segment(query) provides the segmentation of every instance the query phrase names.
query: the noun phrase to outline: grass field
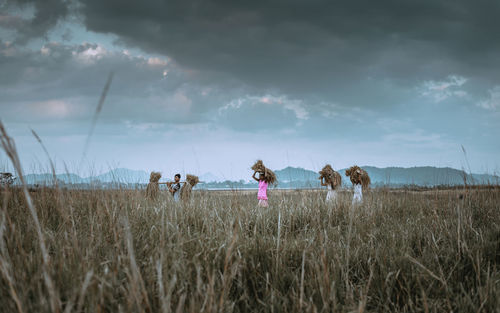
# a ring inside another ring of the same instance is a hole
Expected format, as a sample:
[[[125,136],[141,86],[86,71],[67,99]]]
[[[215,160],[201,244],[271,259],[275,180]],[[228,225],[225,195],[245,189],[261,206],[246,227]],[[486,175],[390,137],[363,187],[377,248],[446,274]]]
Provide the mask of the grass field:
[[[351,209],[349,192],[342,192],[336,207],[324,204],[324,193],[312,191],[270,191],[270,208],[256,207],[256,195],[248,192],[194,192],[191,204],[175,205],[165,192],[157,202],[146,201],[142,190],[94,190],[84,191],[44,189],[30,193],[39,221],[39,228],[31,215],[21,190],[13,189],[1,192],[0,231],[0,312],[76,312],[337,312],[492,312],[500,310],[500,190],[473,190],[466,198],[458,199],[459,191],[394,192],[380,189],[368,193],[361,207]]]

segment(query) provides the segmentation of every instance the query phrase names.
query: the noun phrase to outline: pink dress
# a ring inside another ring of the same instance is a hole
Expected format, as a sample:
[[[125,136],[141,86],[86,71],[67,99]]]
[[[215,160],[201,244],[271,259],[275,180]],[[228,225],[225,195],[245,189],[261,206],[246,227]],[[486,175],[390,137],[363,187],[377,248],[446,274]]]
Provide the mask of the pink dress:
[[[260,180],[258,186],[258,200],[268,200],[267,193],[267,191],[268,183],[263,180]]]

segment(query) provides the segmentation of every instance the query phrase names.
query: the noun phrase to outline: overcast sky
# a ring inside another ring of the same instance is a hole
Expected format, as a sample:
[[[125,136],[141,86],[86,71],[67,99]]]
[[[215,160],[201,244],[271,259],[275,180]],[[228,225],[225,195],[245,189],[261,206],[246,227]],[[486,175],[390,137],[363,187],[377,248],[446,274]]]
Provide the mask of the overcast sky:
[[[446,166],[469,169],[461,147],[465,147],[472,172],[500,173],[500,1],[485,0],[352,1],[290,0],[252,1],[130,0],[0,0],[0,117],[15,140],[26,172],[35,171],[48,164],[43,152],[31,133],[31,127],[39,134],[62,173],[65,163],[70,171],[103,171],[111,167],[162,171],[166,176],[177,172],[212,173],[224,179],[248,178],[252,162],[261,157],[270,168],[279,169],[289,165],[318,170],[327,162],[339,169],[353,164],[380,166]],[[114,77],[88,149],[84,166],[80,166],[85,143],[99,98],[110,72],[114,72]],[[9,168],[5,154],[0,154],[0,167]]]

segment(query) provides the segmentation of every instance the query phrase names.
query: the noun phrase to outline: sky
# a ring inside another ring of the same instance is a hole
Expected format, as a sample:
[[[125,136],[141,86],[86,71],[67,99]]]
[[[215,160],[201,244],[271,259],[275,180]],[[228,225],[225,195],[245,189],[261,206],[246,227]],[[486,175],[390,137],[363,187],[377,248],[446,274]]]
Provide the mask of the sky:
[[[273,170],[295,165],[317,171],[328,162],[335,168],[344,168],[354,164],[377,166],[447,166],[479,173],[500,173],[500,36],[500,2],[488,0],[402,0],[357,1],[289,0],[250,1],[152,0],[0,0],[0,118],[15,141],[25,172],[46,171],[48,159],[30,131],[34,129],[43,141],[59,172],[98,173],[117,167],[148,171],[159,170],[165,174],[210,172],[224,179],[249,179],[251,163],[260,158]],[[84,149],[99,99],[110,73],[114,76],[87,149]],[[3,151],[0,155],[0,168],[11,168]]]

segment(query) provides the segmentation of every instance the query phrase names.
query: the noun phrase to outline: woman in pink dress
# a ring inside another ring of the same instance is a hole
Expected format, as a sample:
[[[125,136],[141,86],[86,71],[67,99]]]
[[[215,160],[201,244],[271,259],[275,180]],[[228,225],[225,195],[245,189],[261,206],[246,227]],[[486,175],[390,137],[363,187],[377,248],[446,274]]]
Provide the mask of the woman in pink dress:
[[[265,172],[259,172],[259,178],[255,177],[257,172],[254,172],[252,178],[258,181],[258,205],[262,207],[268,207],[268,203],[267,190],[268,184],[266,174]]]

